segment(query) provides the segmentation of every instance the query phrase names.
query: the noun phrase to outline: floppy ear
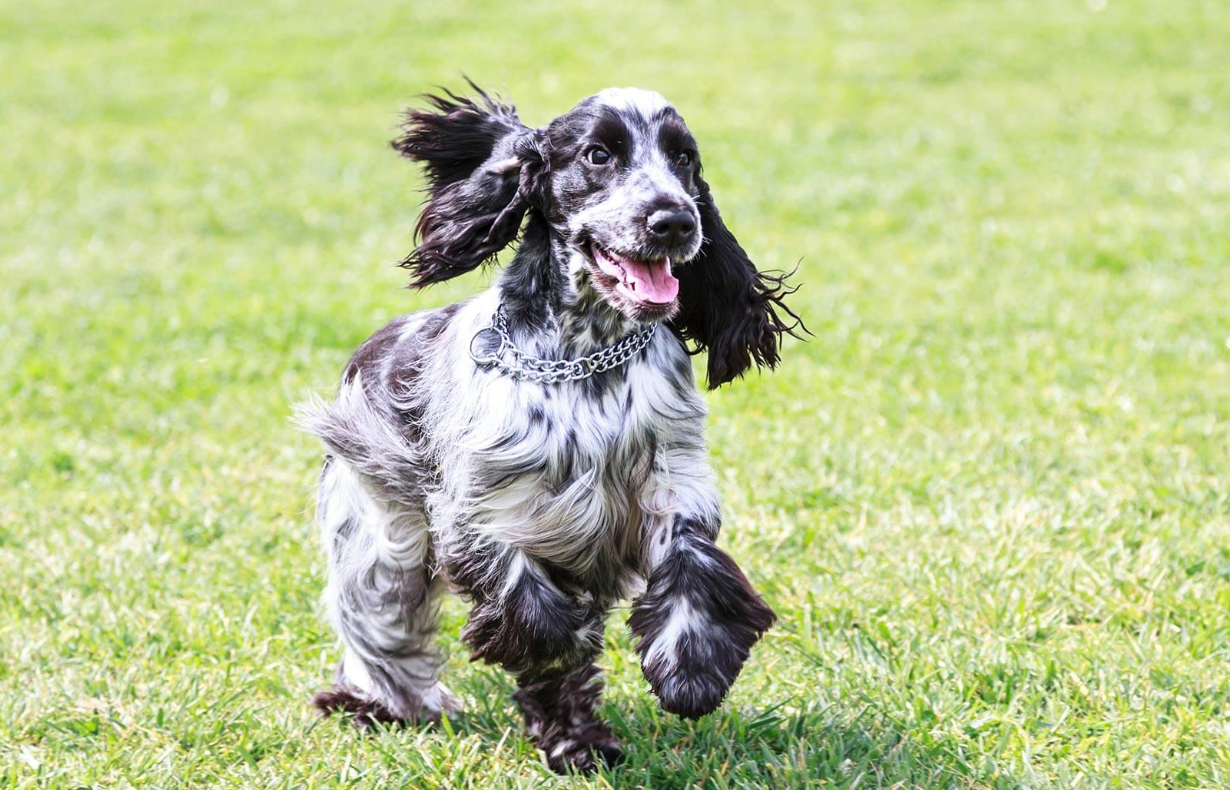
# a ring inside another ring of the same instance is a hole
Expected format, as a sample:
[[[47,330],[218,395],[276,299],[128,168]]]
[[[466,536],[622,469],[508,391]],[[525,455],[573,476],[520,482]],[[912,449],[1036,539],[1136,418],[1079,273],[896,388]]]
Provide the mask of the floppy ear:
[[[495,100],[471,82],[470,86],[480,95],[477,101],[448,92],[425,96],[433,110],[407,110],[402,133],[392,144],[403,156],[425,164],[429,198],[416,226],[417,247],[399,264],[413,273],[411,286],[422,287],[464,274],[490,260],[516,237],[526,210],[545,192],[545,162],[536,133],[522,125],[513,106]]]
[[[734,236],[724,224],[707,183],[698,175],[698,205],[704,242],[698,256],[673,272],[680,282],[679,291],[680,311],[670,324],[683,341],[694,343],[691,354],[708,349],[707,379],[709,388],[714,389],[744,374],[751,364],[773,368],[778,362],[780,337],[786,333],[801,338],[799,331],[808,332],[801,320],[782,300],[798,289],[785,284],[792,272],[763,273],[757,270]]]

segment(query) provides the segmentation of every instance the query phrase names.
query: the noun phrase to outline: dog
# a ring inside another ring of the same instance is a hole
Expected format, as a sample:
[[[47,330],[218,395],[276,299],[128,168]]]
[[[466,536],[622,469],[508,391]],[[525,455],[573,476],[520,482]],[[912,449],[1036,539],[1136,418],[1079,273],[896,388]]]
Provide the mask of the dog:
[[[617,601],[634,599],[629,620],[644,677],[664,710],[690,719],[717,708],[775,614],[716,540],[722,519],[704,440],[706,406],[694,381],[691,355],[706,350],[709,388],[740,378],[752,365],[776,367],[782,336],[807,330],[782,299],[794,292],[787,275],[759,272],[723,221],[702,171],[696,143],[679,113],[657,92],[627,88],[602,90],[543,128],[526,128],[512,106],[471,84],[473,99],[447,91],[425,97],[429,108],[409,110],[394,149],[425,167],[428,200],[416,227],[417,248],[402,262],[419,288],[473,271],[519,238],[518,248],[492,288],[470,300],[397,318],[362,344],[346,366],[335,401],[304,406],[299,422],[326,445],[316,510],[329,563],[326,603],[345,648],[332,689],[314,698],[320,710],[350,712],[355,723],[436,721],[459,704],[439,678],[443,657],[432,645],[441,593],[451,589],[473,605],[461,637],[476,658],[503,667],[514,676],[527,731],[555,772],[587,771],[619,762],[623,749],[595,710],[602,687],[597,666],[606,616]]]

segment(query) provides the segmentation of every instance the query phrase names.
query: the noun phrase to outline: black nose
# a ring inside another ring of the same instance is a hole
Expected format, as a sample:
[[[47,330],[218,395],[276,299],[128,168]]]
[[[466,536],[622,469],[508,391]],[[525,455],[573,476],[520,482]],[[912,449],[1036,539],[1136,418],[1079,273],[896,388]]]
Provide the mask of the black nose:
[[[655,240],[664,245],[672,247],[680,246],[690,241],[695,231],[695,222],[693,216],[688,210],[673,208],[655,211],[649,218],[648,223]]]

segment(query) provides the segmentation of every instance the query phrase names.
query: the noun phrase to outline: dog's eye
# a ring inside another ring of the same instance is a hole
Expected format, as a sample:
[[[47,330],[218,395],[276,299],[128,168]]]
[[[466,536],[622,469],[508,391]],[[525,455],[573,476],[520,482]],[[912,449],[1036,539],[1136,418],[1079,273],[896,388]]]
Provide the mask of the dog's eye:
[[[692,158],[690,153],[686,151],[680,151],[674,156],[674,165],[681,168],[689,166],[691,164]]]
[[[612,156],[606,149],[599,147],[594,147],[587,152],[586,158],[591,164],[600,166],[607,164],[611,161]]]

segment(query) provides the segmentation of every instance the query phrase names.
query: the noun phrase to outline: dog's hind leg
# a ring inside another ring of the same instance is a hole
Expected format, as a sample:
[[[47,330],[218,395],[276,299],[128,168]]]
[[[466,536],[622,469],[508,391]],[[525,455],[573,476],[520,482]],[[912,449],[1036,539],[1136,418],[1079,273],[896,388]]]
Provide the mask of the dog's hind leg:
[[[457,700],[437,679],[443,659],[431,643],[438,617],[438,596],[445,584],[430,571],[430,533],[422,510],[380,499],[342,458],[327,458],[322,474],[317,508],[328,565],[329,580],[325,595],[331,617],[345,649],[333,689],[316,695],[314,703],[325,712],[349,711],[358,725],[366,727],[376,721],[413,723],[438,720],[442,712],[457,709]]]

